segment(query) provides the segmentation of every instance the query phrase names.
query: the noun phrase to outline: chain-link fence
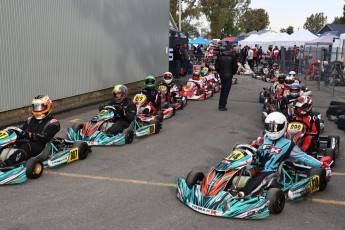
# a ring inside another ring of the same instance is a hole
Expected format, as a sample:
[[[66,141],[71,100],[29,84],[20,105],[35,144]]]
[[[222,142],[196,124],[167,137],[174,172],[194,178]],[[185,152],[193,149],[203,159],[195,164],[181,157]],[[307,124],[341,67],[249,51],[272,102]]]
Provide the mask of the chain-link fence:
[[[295,71],[306,86],[315,86],[319,90],[324,90],[329,92],[334,96],[345,96],[345,71],[344,67],[345,61],[345,46],[342,50],[338,47],[334,48],[327,46],[308,46],[303,48],[293,47],[287,49],[283,47],[281,49],[280,61],[281,61],[280,65],[283,73],[288,73],[291,71]]]

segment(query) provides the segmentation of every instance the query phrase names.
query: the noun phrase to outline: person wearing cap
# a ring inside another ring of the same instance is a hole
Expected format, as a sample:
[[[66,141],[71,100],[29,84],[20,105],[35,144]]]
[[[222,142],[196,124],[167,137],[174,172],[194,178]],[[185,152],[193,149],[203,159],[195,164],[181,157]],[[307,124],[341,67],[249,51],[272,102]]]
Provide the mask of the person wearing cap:
[[[113,96],[113,98],[108,104],[108,106],[112,106],[115,110],[114,123],[107,131],[108,134],[115,135],[119,133],[123,132],[124,129],[128,128],[133,120],[135,119],[137,111],[136,106],[128,96],[128,89],[125,85],[119,84],[114,87],[112,92]],[[99,110],[103,110],[104,106],[100,106]]]
[[[226,46],[226,51],[222,52],[222,54],[217,58],[215,66],[216,70],[219,74],[221,81],[221,88],[219,100],[219,105],[218,109],[221,111],[225,111],[228,109],[226,108],[228,96],[230,92],[232,84],[232,79],[234,74],[236,74],[238,67],[236,58],[232,51],[233,47],[230,44]]]
[[[39,95],[32,99],[32,116],[28,118],[26,122],[22,126],[23,133],[19,135],[19,139],[26,139],[27,141],[15,144],[18,148],[13,154],[7,157],[4,161],[5,165],[9,166],[14,165],[27,160],[31,157],[34,157],[40,154],[44,149],[47,143],[59,132],[60,128],[60,124],[58,120],[53,117],[51,113],[53,105],[52,101],[48,95]]]

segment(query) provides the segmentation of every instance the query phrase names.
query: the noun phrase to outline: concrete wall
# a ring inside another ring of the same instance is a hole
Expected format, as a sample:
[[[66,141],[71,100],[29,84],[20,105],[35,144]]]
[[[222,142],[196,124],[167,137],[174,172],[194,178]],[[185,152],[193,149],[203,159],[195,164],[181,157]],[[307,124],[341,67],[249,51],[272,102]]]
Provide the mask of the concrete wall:
[[[169,20],[169,0],[0,0],[0,122],[3,112],[29,106],[33,97],[40,94],[47,94],[54,100],[59,100],[106,89],[120,83],[132,83],[141,80],[147,75],[159,76],[168,70]]]

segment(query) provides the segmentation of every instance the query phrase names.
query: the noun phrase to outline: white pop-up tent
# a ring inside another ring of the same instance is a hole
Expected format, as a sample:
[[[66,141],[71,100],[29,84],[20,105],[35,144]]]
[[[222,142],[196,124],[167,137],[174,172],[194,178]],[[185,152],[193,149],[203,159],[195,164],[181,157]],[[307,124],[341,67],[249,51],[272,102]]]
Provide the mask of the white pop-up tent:
[[[304,45],[307,42],[315,39],[318,38],[318,37],[307,30],[298,30],[289,36],[283,39],[278,40],[274,43],[279,47],[283,46],[286,47],[290,47],[295,45],[298,46]]]
[[[239,44],[243,47],[247,45],[247,46],[251,47],[256,45],[254,44],[257,44],[257,40],[260,35],[256,34],[251,34],[250,36],[243,40],[238,42],[238,44]]]

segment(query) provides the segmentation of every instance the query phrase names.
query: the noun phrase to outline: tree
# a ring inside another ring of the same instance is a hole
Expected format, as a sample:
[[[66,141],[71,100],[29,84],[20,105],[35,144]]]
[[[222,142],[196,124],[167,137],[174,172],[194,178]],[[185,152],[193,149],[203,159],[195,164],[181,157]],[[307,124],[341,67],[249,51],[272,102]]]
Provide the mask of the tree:
[[[290,35],[293,33],[294,33],[294,27],[290,26],[286,29],[286,33]]]
[[[182,2],[181,24],[181,30],[187,32],[189,31],[192,26],[193,28],[192,21],[192,20],[197,19],[199,19],[201,10],[200,11],[199,1],[197,0],[181,0]],[[177,0],[170,0],[170,12],[173,18],[178,25],[179,19],[179,1]]]
[[[247,10],[251,0],[220,0],[222,1],[216,0],[200,0],[200,5],[202,13],[206,16],[206,18],[210,23],[210,36],[215,38],[219,38],[227,36],[229,32],[234,35],[236,35],[237,28],[236,25],[239,18],[241,14]]]
[[[268,13],[263,9],[259,8],[261,9],[249,9],[240,17],[239,22],[239,27],[247,33],[254,30],[260,30],[264,29],[270,24],[269,19]]]
[[[343,11],[343,16],[339,17],[335,17],[335,20],[334,18],[333,24],[345,24],[345,6],[344,4]]]
[[[319,32],[326,23],[327,19],[327,17],[322,13],[316,13],[315,15],[313,14],[309,17],[307,17],[306,21],[303,27],[305,29],[306,29],[315,34]]]
[[[284,28],[281,28],[280,31],[282,33],[286,33],[288,31]]]

